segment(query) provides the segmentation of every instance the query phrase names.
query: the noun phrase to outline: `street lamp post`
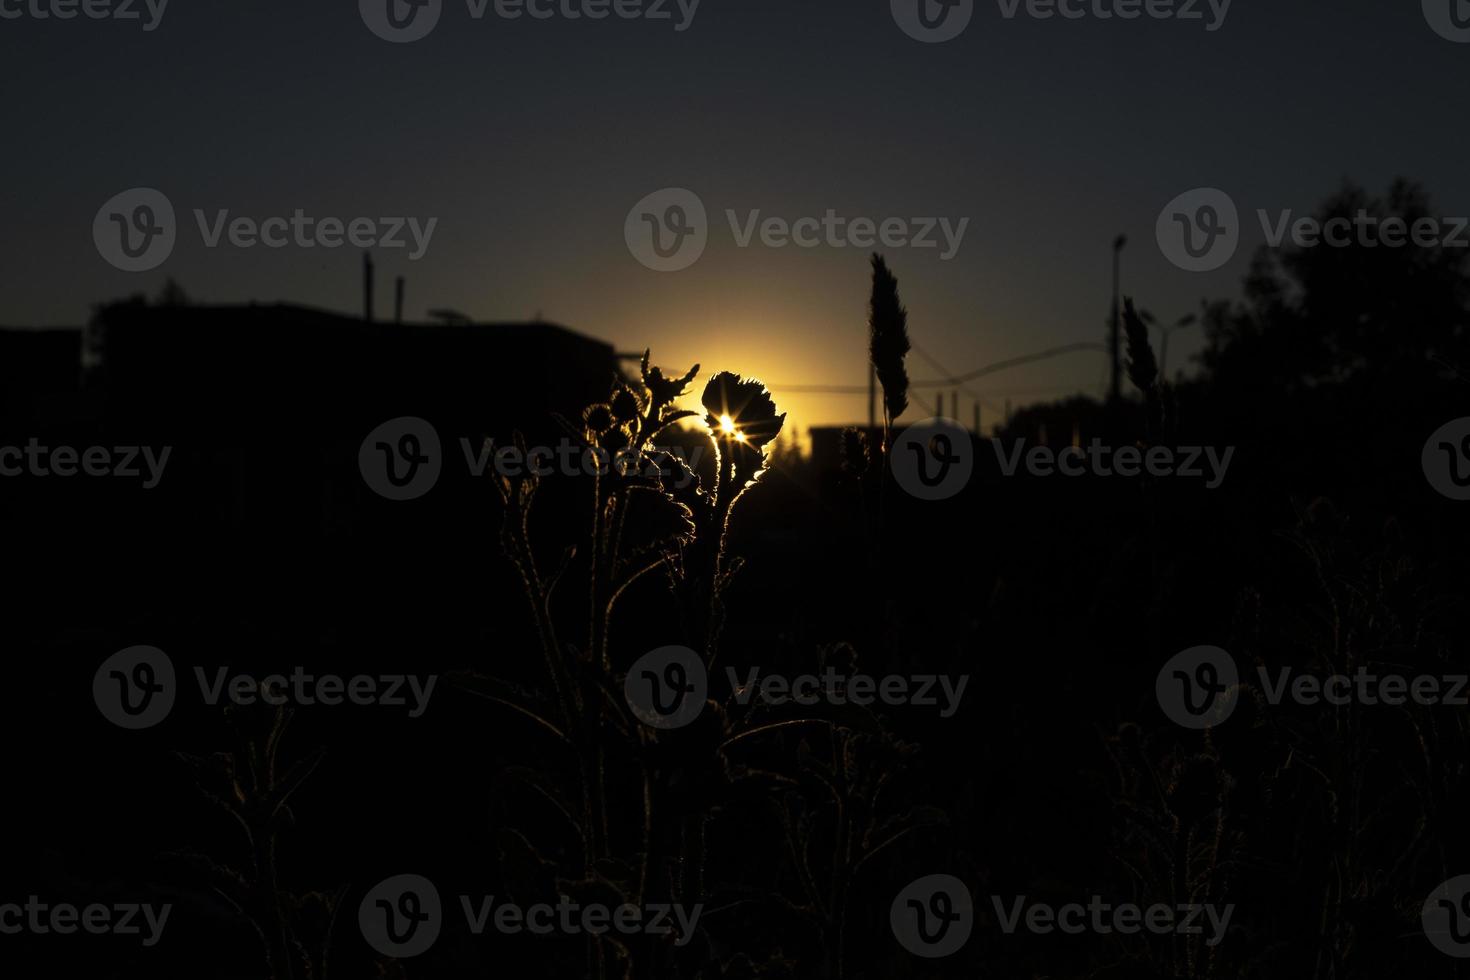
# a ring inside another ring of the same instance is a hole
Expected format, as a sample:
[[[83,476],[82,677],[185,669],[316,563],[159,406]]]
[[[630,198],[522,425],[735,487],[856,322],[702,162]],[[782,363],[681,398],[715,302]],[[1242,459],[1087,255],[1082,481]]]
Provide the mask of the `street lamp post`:
[[[1111,377],[1110,390],[1110,403],[1115,404],[1121,399],[1120,326],[1120,263],[1121,253],[1127,242],[1126,235],[1120,234],[1113,240],[1113,267],[1110,339]]]

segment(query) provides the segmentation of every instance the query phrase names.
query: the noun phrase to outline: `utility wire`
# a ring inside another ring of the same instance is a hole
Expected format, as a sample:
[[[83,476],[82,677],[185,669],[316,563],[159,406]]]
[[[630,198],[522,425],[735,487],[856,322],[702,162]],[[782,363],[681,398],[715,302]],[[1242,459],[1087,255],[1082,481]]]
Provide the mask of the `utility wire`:
[[[990,411],[1000,415],[1004,411],[980,395],[980,394],[965,386],[961,385],[957,389],[968,397],[982,405]],[[936,370],[942,372],[946,370],[945,366],[915,342],[911,341],[911,347],[920,357],[926,361]],[[941,392],[940,399],[942,404],[943,397]]]
[[[963,374],[945,378],[917,380],[910,383],[910,388],[961,388],[965,382],[1007,369],[1075,352],[1085,351],[1108,352],[1103,344],[1092,342],[1083,342],[1061,346],[983,366]],[[768,388],[793,393],[866,394],[869,388],[865,385],[783,385],[771,384]],[[931,360],[930,356],[920,353],[927,360]]]
[[[954,387],[966,382],[1006,369],[1070,353],[1082,351],[1091,351],[1106,352],[1106,346],[1095,342],[1085,342],[1066,345],[990,364],[963,374],[947,378],[913,382],[913,386],[928,387]]]

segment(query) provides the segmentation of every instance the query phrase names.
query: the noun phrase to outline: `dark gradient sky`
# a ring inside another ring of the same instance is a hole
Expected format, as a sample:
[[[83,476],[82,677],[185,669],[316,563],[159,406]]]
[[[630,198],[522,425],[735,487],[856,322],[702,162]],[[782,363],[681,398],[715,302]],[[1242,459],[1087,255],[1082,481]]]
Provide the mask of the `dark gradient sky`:
[[[722,217],[726,208],[792,218],[821,215],[971,218],[959,257],[942,262],[935,250],[887,250],[911,312],[913,339],[956,371],[1063,343],[1104,337],[1111,237],[1126,231],[1125,289],[1169,321],[1209,298],[1232,296],[1260,234],[1252,217],[1236,259],[1215,274],[1188,274],[1168,264],[1154,243],[1153,222],[1167,200],[1198,185],[1225,188],[1248,216],[1258,207],[1310,209],[1347,177],[1379,192],[1397,174],[1423,180],[1441,213],[1467,215],[1465,105],[1470,94],[1470,49],[1435,35],[1415,0],[1236,0],[1216,33],[1199,22],[1003,19],[994,0],[981,0],[967,33],[945,45],[921,45],[896,28],[887,0],[703,0],[689,31],[665,22],[470,19],[463,0],[449,0],[436,31],[416,44],[390,45],[366,30],[354,2],[171,2],[158,29],[146,34],[136,22],[0,20],[1,324],[80,324],[94,301],[157,288],[171,275],[203,301],[285,300],[356,311],[359,255],[354,249],[204,249],[189,214],[195,207],[263,218],[300,208],[317,217],[412,215],[440,220],[427,257],[410,264],[401,251],[379,254],[380,281],[407,274],[410,316],[448,306],[487,320],[541,315],[632,349],[652,345],[657,362],[754,373],[771,383],[863,383],[867,267],[863,249],[736,248]],[[110,268],[93,247],[90,224],[102,201],[131,186],[157,187],[171,198],[185,228],[164,267],[134,276]],[[637,264],[623,242],[624,217],[640,197],[668,185],[694,189],[712,213],[711,247],[690,270],[662,275]],[[1082,354],[989,378],[977,388],[993,404],[1099,388],[1103,358]],[[855,420],[865,412],[865,398],[778,393],[801,424]],[[1171,344],[1174,367],[1198,346],[1186,331]],[[915,358],[914,377],[936,373]]]

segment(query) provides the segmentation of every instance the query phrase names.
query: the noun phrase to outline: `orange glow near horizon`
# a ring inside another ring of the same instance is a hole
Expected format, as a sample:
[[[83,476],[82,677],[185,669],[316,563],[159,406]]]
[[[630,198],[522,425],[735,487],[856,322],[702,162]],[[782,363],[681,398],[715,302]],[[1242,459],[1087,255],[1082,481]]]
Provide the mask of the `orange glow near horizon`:
[[[866,395],[857,396],[785,391],[778,385],[798,382],[818,384],[867,384],[866,335],[860,335],[853,352],[834,353],[833,344],[823,339],[833,326],[809,316],[764,311],[733,321],[725,316],[686,316],[673,325],[642,326],[645,332],[683,332],[676,342],[654,343],[652,363],[659,364],[662,355],[665,373],[681,373],[697,362],[702,369],[678,407],[705,415],[712,410],[700,401],[709,378],[721,371],[730,371],[747,380],[757,380],[769,389],[778,413],[788,415],[779,437],[783,447],[805,444],[804,429],[813,424],[859,424],[866,416]],[[739,440],[739,423],[727,406],[712,406],[714,419],[699,429]],[[721,415],[730,414],[733,428],[726,428]],[[651,322],[659,321],[657,313],[648,315]]]

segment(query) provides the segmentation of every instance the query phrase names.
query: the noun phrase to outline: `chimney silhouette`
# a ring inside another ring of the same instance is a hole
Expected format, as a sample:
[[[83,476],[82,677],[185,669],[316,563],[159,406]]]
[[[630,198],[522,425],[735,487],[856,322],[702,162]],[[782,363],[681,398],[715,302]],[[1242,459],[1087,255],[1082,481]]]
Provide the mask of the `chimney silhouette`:
[[[364,251],[363,258],[364,320],[369,323],[373,323],[374,315],[374,267],[370,252]]]

